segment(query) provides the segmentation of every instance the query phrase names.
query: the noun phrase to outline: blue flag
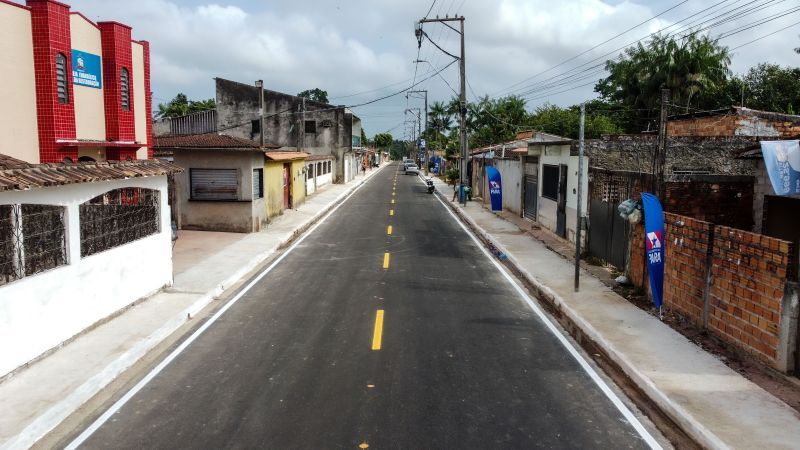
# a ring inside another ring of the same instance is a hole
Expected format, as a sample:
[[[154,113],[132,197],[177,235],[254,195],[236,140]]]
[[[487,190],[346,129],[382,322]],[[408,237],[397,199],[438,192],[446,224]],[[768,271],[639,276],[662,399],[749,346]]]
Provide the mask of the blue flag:
[[[642,199],[644,207],[646,252],[650,284],[654,302],[656,307],[660,309],[662,305],[663,293],[664,267],[664,215],[662,206],[657,197],[649,193],[642,193]]]
[[[501,174],[496,168],[489,166],[486,170],[488,180],[490,199],[491,199],[492,211],[502,211],[502,195]]]

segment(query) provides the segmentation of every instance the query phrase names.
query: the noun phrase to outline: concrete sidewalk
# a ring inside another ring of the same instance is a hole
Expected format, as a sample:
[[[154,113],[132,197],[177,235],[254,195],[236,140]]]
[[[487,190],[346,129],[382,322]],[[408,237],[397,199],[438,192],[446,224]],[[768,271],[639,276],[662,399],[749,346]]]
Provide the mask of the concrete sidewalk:
[[[580,293],[574,293],[574,265],[510,223],[474,202],[470,202],[464,207],[450,201],[454,189],[437,179],[437,188],[454,210],[484,241],[492,244],[507,255],[509,261],[535,289],[539,300],[550,304],[582,333],[607,353],[611,359],[661,410],[682,427],[689,436],[705,448],[776,449],[800,449],[800,415],[790,407],[728,367],[712,355],[699,348],[679,333],[624,299],[582,269]]]
[[[345,185],[329,185],[310,196],[298,209],[287,211],[276,219],[262,232],[249,234],[181,231],[173,251],[174,285],[140,302],[13,375],[0,384],[0,403],[4,412],[0,416],[0,449],[20,449],[29,448],[145,355],[228,289],[310,227],[355,189],[381,169],[374,169]]]

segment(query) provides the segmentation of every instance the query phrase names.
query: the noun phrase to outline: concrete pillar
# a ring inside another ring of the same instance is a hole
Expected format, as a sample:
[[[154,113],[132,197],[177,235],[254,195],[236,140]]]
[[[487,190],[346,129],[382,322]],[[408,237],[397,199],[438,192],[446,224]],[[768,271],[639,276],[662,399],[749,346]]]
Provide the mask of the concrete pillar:
[[[794,282],[787,282],[784,291],[784,296],[782,301],[778,347],[776,362],[776,369],[784,373],[793,373],[797,374],[800,370],[798,358],[800,350],[800,342],[798,342],[798,332],[799,326],[798,319],[800,316],[800,283]]]

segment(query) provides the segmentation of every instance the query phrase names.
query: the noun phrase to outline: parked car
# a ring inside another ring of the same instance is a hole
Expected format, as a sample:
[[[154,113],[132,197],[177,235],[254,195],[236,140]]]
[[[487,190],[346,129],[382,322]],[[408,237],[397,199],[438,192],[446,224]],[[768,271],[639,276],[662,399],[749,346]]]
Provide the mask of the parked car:
[[[411,174],[418,175],[419,173],[419,169],[417,165],[413,164],[408,164],[410,165],[406,165],[405,173],[407,174]]]

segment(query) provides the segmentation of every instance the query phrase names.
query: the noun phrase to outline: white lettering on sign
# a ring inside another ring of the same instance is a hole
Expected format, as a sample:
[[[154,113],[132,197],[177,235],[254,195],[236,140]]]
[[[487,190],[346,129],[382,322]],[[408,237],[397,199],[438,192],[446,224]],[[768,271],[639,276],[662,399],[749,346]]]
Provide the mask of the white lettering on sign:
[[[659,251],[653,251],[648,253],[649,261],[652,264],[656,264],[661,262],[661,252]]]

